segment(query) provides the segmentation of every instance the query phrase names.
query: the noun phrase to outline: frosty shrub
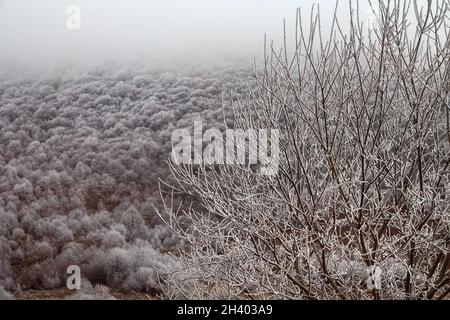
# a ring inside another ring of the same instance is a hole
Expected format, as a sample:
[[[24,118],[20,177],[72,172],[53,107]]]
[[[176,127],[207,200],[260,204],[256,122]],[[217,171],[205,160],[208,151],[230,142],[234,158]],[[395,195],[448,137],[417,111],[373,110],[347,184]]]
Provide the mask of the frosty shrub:
[[[82,288],[78,291],[70,296],[66,297],[66,300],[115,300],[115,297],[111,295],[109,288],[103,285],[97,285],[93,286],[88,280],[84,279],[82,282]]]
[[[126,249],[116,248],[107,253],[106,269],[107,275],[107,282],[113,286],[126,290],[145,292],[153,294],[161,293],[162,278],[166,275],[168,266],[173,266],[173,259],[152,248],[147,242],[141,240],[136,242],[136,244]]]
[[[366,30],[355,3],[350,0],[349,22],[342,23],[337,16],[337,7],[329,34],[322,29],[318,11],[314,10],[306,25],[298,11],[294,50],[288,50],[287,40],[282,51],[266,44],[264,69],[255,72],[258,86],[248,94],[250,98],[234,103],[235,129],[280,129],[280,172],[275,176],[263,176],[251,165],[196,166],[171,164],[171,169],[177,182],[172,190],[193,196],[202,209],[195,209],[187,203],[179,207],[168,200],[161,216],[189,247],[178,255],[179,268],[172,269],[168,296],[194,298],[399,299],[444,299],[450,295],[450,98],[450,66],[449,1],[430,1],[422,9],[413,1],[380,2],[376,27]],[[381,287],[367,287],[368,270],[381,269]]]

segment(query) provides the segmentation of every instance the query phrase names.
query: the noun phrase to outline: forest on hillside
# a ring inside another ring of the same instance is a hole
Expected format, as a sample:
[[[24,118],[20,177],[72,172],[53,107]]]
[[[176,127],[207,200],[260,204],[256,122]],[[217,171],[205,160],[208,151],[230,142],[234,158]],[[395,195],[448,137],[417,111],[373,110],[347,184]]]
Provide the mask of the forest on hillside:
[[[129,65],[101,63],[87,68],[35,75],[1,75],[0,84],[0,287],[12,293],[22,290],[43,290],[64,287],[67,277],[66,270],[69,265],[80,265],[84,283],[101,284],[112,288],[156,294],[161,292],[161,276],[168,265],[175,262],[165,253],[181,245],[155,213],[154,206],[160,206],[159,179],[169,176],[167,165],[171,149],[171,133],[178,128],[191,128],[193,119],[200,116],[208,126],[223,126],[223,117],[230,95],[241,95],[245,92],[251,69],[238,64],[197,65],[192,63],[185,65],[162,64],[157,66]]]

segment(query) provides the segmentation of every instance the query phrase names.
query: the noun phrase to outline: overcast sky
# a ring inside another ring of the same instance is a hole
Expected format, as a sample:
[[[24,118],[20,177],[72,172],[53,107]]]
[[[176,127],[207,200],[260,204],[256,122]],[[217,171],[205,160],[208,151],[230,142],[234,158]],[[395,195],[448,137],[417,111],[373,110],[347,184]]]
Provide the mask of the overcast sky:
[[[68,61],[97,57],[109,58],[124,57],[136,57],[140,55],[169,56],[189,56],[201,54],[212,55],[244,55],[253,56],[262,53],[264,32],[272,39],[280,39],[283,18],[287,19],[289,32],[293,35],[296,8],[301,7],[306,13],[316,1],[320,4],[324,23],[330,22],[335,0],[165,0],[0,0],[0,58],[3,63],[27,63],[33,65],[41,65],[49,62]],[[72,31],[67,28],[67,7],[72,4],[77,5],[81,10],[81,30]],[[367,12],[367,0],[360,0],[363,14]],[[341,12],[346,12],[346,1],[340,1]]]

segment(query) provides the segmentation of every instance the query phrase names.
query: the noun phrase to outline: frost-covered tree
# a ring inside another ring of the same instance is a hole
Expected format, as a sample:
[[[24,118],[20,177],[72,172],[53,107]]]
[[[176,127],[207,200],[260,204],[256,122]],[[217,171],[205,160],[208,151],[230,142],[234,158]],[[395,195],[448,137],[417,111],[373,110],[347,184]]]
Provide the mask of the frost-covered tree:
[[[287,40],[282,51],[266,45],[264,68],[256,73],[257,88],[249,93],[249,99],[234,104],[234,127],[240,129],[278,129],[280,133],[280,161],[278,174],[265,176],[249,165],[182,165],[172,162],[171,168],[177,183],[172,190],[174,195],[180,192],[195,197],[194,204],[201,203],[202,210],[188,204],[181,206],[169,201],[161,216],[188,246],[179,256],[180,267],[172,270],[168,294],[190,298],[286,298],[309,299],[446,299],[450,294],[450,116],[449,96],[450,56],[449,1],[429,1],[421,11],[416,1],[379,1],[380,7],[374,10],[379,24],[369,31],[365,28],[360,14],[352,1],[349,24],[341,22],[335,12],[329,34],[323,31],[319,14],[315,11],[306,24],[298,12],[293,53],[287,49]],[[369,273],[381,274],[380,287],[370,280]]]
[[[123,214],[121,221],[125,227],[127,231],[127,239],[137,239],[141,238],[141,239],[145,237],[146,231],[145,223],[141,215],[137,209],[132,205]]]

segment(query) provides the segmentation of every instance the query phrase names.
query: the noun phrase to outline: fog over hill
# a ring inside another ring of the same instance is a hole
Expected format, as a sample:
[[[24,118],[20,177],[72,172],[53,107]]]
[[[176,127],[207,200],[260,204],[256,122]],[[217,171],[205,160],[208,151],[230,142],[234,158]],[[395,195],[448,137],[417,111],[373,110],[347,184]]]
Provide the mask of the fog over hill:
[[[338,174],[332,176],[326,166],[333,152],[349,151],[348,160],[359,159],[353,133],[359,133],[368,113],[366,135],[377,143],[384,131],[371,133],[385,118],[394,119],[398,128],[409,115],[409,82],[398,80],[411,70],[426,70],[430,67],[396,69],[396,51],[387,58],[379,58],[378,43],[371,47],[361,45],[365,36],[349,38],[362,47],[338,44],[326,55],[294,56],[296,28],[302,22],[305,40],[311,31],[307,20],[296,21],[297,6],[307,18],[314,3],[319,3],[323,34],[330,30],[336,2],[325,0],[168,0],[0,0],[0,300],[32,290],[48,290],[66,288],[67,266],[80,266],[84,289],[70,298],[83,299],[112,298],[108,288],[126,293],[133,291],[154,296],[164,294],[168,269],[182,265],[179,257],[189,242],[181,240],[156,212],[165,212],[170,222],[178,222],[163,205],[171,201],[170,195],[160,191],[159,181],[173,182],[168,162],[172,148],[172,134],[177,129],[193,130],[195,119],[201,119],[205,130],[213,127],[222,130],[235,125],[231,105],[238,100],[256,108],[239,119],[250,129],[260,129],[276,123],[277,130],[292,123],[287,141],[282,142],[284,165],[293,177],[279,191],[280,180],[265,180],[262,188],[257,184],[266,179],[242,180],[251,170],[226,181],[232,191],[244,186],[255,192],[222,199],[224,207],[251,217],[248,229],[240,228],[247,258],[254,253],[248,236],[254,227],[300,209],[276,198],[281,195],[300,203],[305,192],[321,201],[331,201],[321,207],[312,200],[305,202],[317,216],[345,208],[331,203],[339,200],[347,187],[343,179],[334,186],[338,194],[329,187]],[[289,227],[282,225],[290,216],[272,228],[290,238],[281,258],[288,273],[313,255],[309,250],[302,258],[294,252],[309,246],[297,245],[295,231],[304,236],[302,216]],[[240,291],[268,286],[255,270],[270,272],[275,280],[285,271],[268,263],[257,248],[258,259],[244,261],[255,282]],[[328,126],[337,128],[332,139],[347,142],[320,159],[319,144],[308,142],[315,130],[318,125],[319,138],[325,132],[328,147]],[[342,33],[349,31],[349,1],[341,1],[336,15],[342,22]],[[207,244],[196,251],[201,256],[208,250],[225,259],[217,239],[204,238]],[[238,237],[229,240],[238,217],[225,226],[221,245],[240,245]],[[314,265],[318,283],[330,288],[326,262]],[[72,31],[66,24],[72,13],[66,10],[74,4],[80,11],[80,28]],[[174,202],[189,207],[195,195],[175,190]],[[359,199],[360,204],[347,211],[362,216],[374,208],[362,208],[366,197],[353,195],[346,200]],[[344,225],[356,233],[369,227],[374,244],[379,245],[370,226],[359,221]],[[369,1],[361,0],[358,5],[364,25],[369,23]],[[261,243],[279,248],[280,236],[271,237],[263,230]],[[444,154],[448,148],[440,137],[428,154]],[[370,176],[353,181],[349,188],[364,192]],[[213,186],[206,183],[205,194],[222,191],[222,179]],[[352,241],[345,239],[349,264],[354,263]],[[290,153],[290,143],[301,145],[302,155],[295,157]],[[444,130],[443,117],[436,116],[436,137]],[[202,215],[207,206],[196,198],[193,205]],[[335,165],[340,171],[351,170],[350,161]],[[244,253],[233,261],[235,270],[241,269]],[[383,91],[388,82],[400,99]],[[223,216],[211,218],[211,224],[227,220],[226,211]],[[306,237],[304,241],[313,248],[318,237]],[[192,226],[181,219],[181,234]],[[417,49],[410,65],[415,65],[422,51]],[[363,283],[364,268],[358,269],[358,284]],[[349,179],[358,179],[359,161]],[[412,24],[405,28],[404,38],[417,27]],[[338,265],[342,258],[337,254],[328,260]],[[206,182],[212,170],[198,173]],[[307,171],[316,170],[311,187]],[[261,218],[253,216],[255,208],[263,208]],[[367,161],[384,157],[381,146],[380,151]],[[352,119],[352,110],[362,107],[362,111]],[[392,109],[398,105],[403,108],[404,116]],[[225,273],[234,270],[219,262]],[[444,66],[444,57],[433,72]],[[387,72],[386,82],[377,73]],[[386,182],[372,184],[384,189]],[[413,161],[401,159],[404,163],[407,168]],[[367,72],[357,83],[357,74]],[[377,105],[383,106],[378,120]],[[332,233],[323,231],[324,240]],[[441,202],[448,206],[448,200],[440,198]],[[329,290],[338,290],[339,282]],[[428,2],[420,0],[417,8]]]

